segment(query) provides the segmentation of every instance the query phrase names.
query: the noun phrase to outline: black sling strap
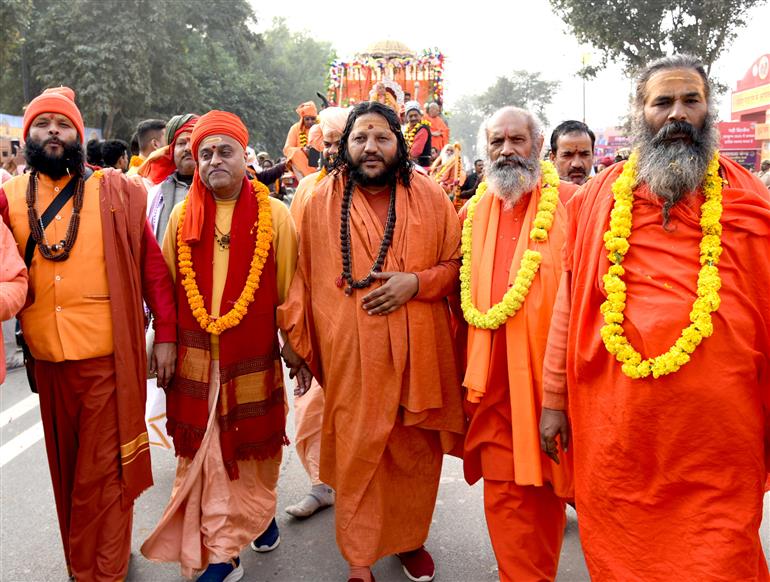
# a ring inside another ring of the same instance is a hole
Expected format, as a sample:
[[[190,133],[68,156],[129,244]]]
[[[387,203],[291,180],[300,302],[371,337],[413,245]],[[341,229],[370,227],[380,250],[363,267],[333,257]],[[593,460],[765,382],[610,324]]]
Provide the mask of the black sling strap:
[[[42,230],[44,231],[56,215],[73,196],[75,192],[75,188],[78,181],[77,178],[72,178],[65,187],[54,199],[41,216]],[[25,248],[24,260],[28,270],[31,264],[36,244],[31,234],[29,235]],[[83,178],[85,182],[94,173],[90,168],[86,167]]]

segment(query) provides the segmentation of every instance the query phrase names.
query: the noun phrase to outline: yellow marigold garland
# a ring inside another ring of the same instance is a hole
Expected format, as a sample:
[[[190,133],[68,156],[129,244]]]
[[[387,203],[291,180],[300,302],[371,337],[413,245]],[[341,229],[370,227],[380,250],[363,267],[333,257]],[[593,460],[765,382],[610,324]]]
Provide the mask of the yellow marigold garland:
[[[417,132],[420,128],[424,126],[430,129],[431,125],[429,121],[421,120],[412,128],[408,130],[405,135],[406,145],[407,143],[407,149],[410,150],[413,144],[414,139]]]
[[[191,247],[182,239],[183,225],[187,207],[187,199],[183,202],[177,232],[177,252],[179,271],[184,277],[182,284],[185,290],[191,311],[203,330],[214,335],[219,335],[226,330],[237,326],[246,314],[249,306],[254,300],[261,276],[273,239],[272,215],[269,197],[269,189],[256,180],[251,181],[258,203],[258,218],[255,224],[257,233],[254,252],[248,276],[244,287],[233,308],[226,314],[216,318],[212,317],[206,310],[204,301],[196,282],[196,274],[193,268]]]
[[[542,260],[542,256],[539,251],[527,249],[524,253],[513,286],[506,292],[501,301],[490,308],[487,312],[483,313],[473,304],[471,289],[472,227],[476,206],[487,190],[487,182],[482,182],[468,204],[467,216],[462,228],[462,251],[463,259],[460,271],[461,291],[461,305],[465,319],[470,325],[482,329],[497,329],[502,325],[522,307]],[[541,195],[529,238],[537,244],[546,241],[554,220],[559,198],[558,190],[559,180],[558,172],[550,161],[541,161],[542,185]]]
[[[622,326],[626,301],[626,285],[622,278],[625,272],[621,264],[628,250],[632,226],[633,191],[636,186],[636,170],[638,155],[635,151],[626,163],[621,174],[612,185],[615,203],[611,212],[609,229],[603,236],[611,265],[603,278],[607,298],[601,307],[605,323],[601,329],[601,336],[606,348],[622,365],[622,373],[633,379],[645,378],[651,374],[655,378],[676,372],[690,360],[690,356],[706,336],[711,336],[713,332],[712,313],[719,308],[721,280],[717,266],[722,251],[721,242],[722,229],[721,225],[723,180],[719,175],[719,153],[715,153],[707,168],[703,187],[704,201],[701,206],[701,217],[700,222],[703,235],[700,244],[700,270],[697,285],[697,296],[690,313],[691,324],[683,330],[680,336],[668,351],[658,356],[645,359],[635,350],[626,337]]]
[[[300,147],[304,147],[308,145],[308,136],[306,132],[302,131],[299,134],[299,143]]]

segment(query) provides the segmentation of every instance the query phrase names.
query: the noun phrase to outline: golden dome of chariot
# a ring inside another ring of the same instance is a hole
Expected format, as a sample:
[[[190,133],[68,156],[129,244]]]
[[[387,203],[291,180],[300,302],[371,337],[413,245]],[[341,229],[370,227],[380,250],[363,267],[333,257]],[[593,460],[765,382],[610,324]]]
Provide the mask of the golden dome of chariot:
[[[406,44],[396,40],[388,40],[377,41],[369,45],[365,50],[360,53],[361,57],[382,58],[399,58],[414,57],[415,53]]]

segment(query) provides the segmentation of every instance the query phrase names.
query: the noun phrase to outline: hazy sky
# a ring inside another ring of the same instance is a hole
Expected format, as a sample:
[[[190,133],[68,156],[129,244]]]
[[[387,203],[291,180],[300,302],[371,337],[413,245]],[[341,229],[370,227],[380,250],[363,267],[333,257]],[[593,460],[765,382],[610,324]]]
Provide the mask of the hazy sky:
[[[260,31],[268,27],[275,16],[285,17],[290,29],[307,32],[316,39],[330,41],[341,59],[348,59],[375,40],[390,39],[402,41],[417,52],[436,46],[446,55],[445,74],[445,99],[448,110],[463,95],[481,92],[494,82],[497,77],[518,69],[542,73],[543,78],[562,82],[547,113],[552,126],[567,118],[582,119],[582,81],[574,74],[580,67],[580,55],[591,48],[580,46],[560,19],[553,14],[547,0],[503,3],[489,0],[471,0],[463,10],[454,3],[445,3],[409,2],[401,0],[375,4],[332,3],[304,0],[266,3],[262,0],[251,0],[258,18]],[[770,53],[770,5],[766,4],[750,12],[748,26],[740,31],[733,45],[714,67],[713,74],[732,88],[761,54]],[[631,82],[622,75],[619,67],[613,66],[586,84],[586,121],[596,128],[615,125],[626,110]],[[721,103],[720,111],[723,119],[730,119],[729,91]],[[331,11],[324,7],[335,6]]]

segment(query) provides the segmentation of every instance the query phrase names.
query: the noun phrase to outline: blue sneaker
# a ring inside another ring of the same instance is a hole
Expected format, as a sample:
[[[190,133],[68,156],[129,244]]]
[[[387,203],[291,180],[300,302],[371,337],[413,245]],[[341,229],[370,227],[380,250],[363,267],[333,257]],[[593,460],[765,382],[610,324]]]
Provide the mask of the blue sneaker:
[[[197,578],[196,582],[235,582],[242,579],[244,572],[238,556],[233,559],[224,563],[216,563],[210,564],[204,572]]]
[[[275,518],[273,518],[269,526],[260,536],[250,543],[250,547],[257,552],[264,553],[272,551],[280,545],[280,539],[279,530]]]

